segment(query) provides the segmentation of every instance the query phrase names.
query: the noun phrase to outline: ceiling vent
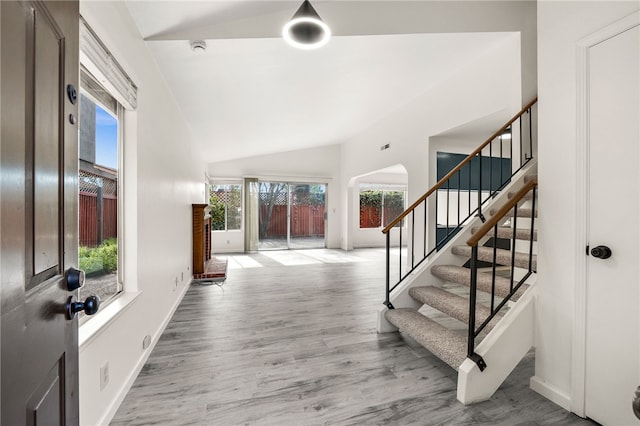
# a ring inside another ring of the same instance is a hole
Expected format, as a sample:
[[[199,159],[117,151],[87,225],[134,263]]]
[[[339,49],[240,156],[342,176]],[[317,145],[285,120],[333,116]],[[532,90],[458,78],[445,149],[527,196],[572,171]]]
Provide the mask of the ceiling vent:
[[[194,52],[198,53],[205,52],[207,48],[206,42],[202,40],[195,40],[190,42],[191,50]]]

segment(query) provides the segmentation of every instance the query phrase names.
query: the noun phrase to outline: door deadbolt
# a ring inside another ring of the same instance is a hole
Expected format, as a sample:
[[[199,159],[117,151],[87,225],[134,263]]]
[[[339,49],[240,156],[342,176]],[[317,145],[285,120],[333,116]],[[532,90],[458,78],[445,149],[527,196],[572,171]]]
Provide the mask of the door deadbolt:
[[[85,281],[85,275],[84,271],[70,267],[65,274],[67,290],[70,291],[74,291],[83,286]]]

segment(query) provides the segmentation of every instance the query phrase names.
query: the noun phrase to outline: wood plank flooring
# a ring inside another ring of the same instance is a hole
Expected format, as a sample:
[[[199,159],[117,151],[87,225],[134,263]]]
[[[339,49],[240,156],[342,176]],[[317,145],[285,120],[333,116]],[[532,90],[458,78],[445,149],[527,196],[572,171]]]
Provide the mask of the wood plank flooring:
[[[376,312],[384,297],[384,250],[370,249],[353,251],[325,250],[288,251],[229,256],[228,278],[222,287],[216,285],[191,287],[112,421],[112,425],[374,425],[382,424],[453,425],[489,424],[494,425],[572,425],[593,424],[562,409],[528,389],[528,380],[533,374],[533,355],[526,357],[490,401],[466,407],[456,400],[456,372],[409,338],[398,333],[376,334]]]

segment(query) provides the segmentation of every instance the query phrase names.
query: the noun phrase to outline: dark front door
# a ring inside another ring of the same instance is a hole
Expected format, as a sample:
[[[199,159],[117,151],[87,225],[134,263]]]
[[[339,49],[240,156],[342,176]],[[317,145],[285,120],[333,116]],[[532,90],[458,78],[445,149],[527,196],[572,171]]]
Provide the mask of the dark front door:
[[[77,319],[68,320],[65,314],[65,305],[69,296],[78,293],[68,291],[64,274],[73,266],[77,266],[77,123],[77,105],[67,93],[67,85],[78,88],[78,1],[31,2],[0,1],[1,29],[1,194],[1,373],[2,425],[78,425],[78,374]]]

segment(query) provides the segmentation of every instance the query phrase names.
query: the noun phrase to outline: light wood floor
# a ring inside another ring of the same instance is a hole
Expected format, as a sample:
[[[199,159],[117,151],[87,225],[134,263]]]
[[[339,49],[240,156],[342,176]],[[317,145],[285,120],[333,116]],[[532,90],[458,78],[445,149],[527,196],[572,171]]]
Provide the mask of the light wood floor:
[[[384,298],[384,250],[359,250],[348,252],[321,249],[229,256],[228,278],[223,286],[192,286],[115,416],[112,425],[160,424],[165,425],[246,425],[374,425],[378,424],[457,425],[465,424],[516,425],[569,425],[594,424],[565,411],[529,389],[528,380],[533,374],[532,354],[523,361],[490,401],[466,407],[456,400],[456,372],[414,342],[397,333],[376,334],[375,313]]]

